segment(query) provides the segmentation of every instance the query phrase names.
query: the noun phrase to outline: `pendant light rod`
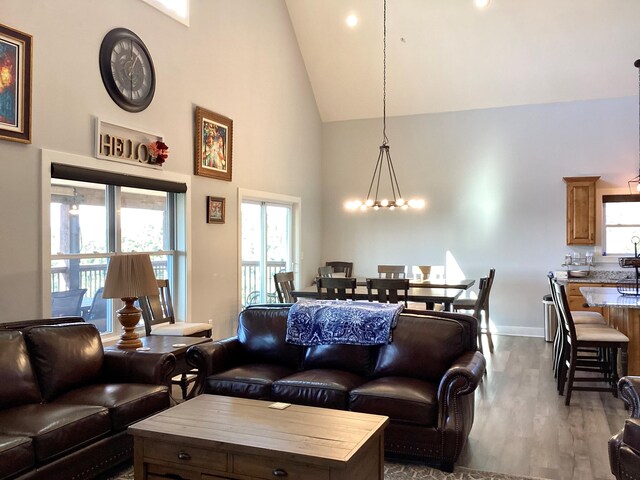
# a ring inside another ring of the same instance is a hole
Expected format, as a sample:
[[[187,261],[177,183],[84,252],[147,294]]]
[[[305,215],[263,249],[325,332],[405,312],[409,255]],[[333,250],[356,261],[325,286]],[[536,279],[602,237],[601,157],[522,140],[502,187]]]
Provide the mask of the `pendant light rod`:
[[[631,185],[636,183],[636,193],[640,193],[640,59],[638,59],[634,62],[634,66],[638,69],[638,88],[639,94],[638,98],[639,102],[638,107],[638,175],[630,180],[629,179],[628,184],[629,192],[632,193]]]
[[[357,200],[346,203],[347,208],[352,209],[360,208],[362,210],[366,210],[369,206],[376,210],[382,207],[392,209],[398,207],[404,209],[411,207],[420,208],[425,205],[423,200],[411,200],[407,203],[402,197],[395,170],[390,154],[390,149],[386,129],[386,70],[387,60],[386,56],[387,48],[387,1],[383,0],[383,96],[382,100],[383,114],[383,141],[379,148],[379,153],[365,201]],[[392,198],[390,199],[379,199],[380,186],[382,175],[383,165],[386,160],[386,172],[388,173]],[[375,183],[375,194],[372,199],[372,194]]]

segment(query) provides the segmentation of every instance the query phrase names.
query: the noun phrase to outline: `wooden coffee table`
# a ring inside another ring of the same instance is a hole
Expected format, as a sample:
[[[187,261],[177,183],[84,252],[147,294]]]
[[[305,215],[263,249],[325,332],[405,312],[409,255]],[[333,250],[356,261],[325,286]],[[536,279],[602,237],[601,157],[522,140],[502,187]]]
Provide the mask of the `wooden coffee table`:
[[[211,395],[202,395],[130,426],[129,431],[134,437],[134,468],[136,480],[168,478],[181,478],[187,480],[241,479],[334,480],[382,480],[384,467],[384,431],[389,417],[338,410],[292,405],[282,410],[271,408],[272,402]]]

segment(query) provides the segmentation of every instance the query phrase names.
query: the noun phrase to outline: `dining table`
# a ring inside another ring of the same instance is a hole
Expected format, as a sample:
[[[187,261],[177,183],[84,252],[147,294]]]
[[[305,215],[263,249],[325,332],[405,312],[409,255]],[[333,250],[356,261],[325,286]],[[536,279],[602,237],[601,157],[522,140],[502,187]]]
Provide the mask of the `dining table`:
[[[466,290],[475,284],[475,279],[443,278],[425,279],[413,278],[409,278],[409,286],[417,288],[434,288],[457,289]],[[357,286],[366,286],[366,278],[362,277],[363,278],[357,277]]]
[[[410,287],[408,291],[407,301],[422,303],[426,305],[443,304],[444,310],[450,311],[453,303],[464,291],[464,289],[435,287],[434,288],[419,286],[421,287]],[[292,291],[292,295],[296,298],[309,298],[318,299],[318,291],[316,286],[309,286]],[[366,286],[358,285],[355,290],[355,300],[368,300],[368,292]],[[404,299],[404,292],[399,292],[400,298]]]
[[[616,287],[584,287],[580,287],[580,291],[590,307],[601,307],[603,310],[603,315],[609,324],[624,334],[629,338],[628,353],[628,375],[640,375],[640,295],[621,294]]]

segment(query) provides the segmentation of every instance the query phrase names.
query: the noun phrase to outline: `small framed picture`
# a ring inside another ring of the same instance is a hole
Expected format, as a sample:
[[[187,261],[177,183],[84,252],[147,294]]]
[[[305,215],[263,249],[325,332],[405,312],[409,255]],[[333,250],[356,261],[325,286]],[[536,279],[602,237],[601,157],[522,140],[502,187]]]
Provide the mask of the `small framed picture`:
[[[195,174],[228,181],[232,181],[232,157],[233,121],[229,118],[223,116],[200,107],[196,107],[195,116]]]
[[[225,198],[219,197],[207,196],[207,223],[214,224],[225,224]]]
[[[0,139],[24,143],[31,143],[31,104],[32,36],[0,24]]]

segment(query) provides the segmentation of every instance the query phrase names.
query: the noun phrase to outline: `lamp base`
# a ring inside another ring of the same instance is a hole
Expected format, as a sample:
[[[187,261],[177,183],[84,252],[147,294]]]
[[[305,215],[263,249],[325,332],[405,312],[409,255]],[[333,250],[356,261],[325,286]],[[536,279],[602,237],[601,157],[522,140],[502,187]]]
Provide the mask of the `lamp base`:
[[[134,297],[135,298],[121,298],[125,305],[117,311],[117,317],[123,329],[120,339],[116,344],[117,349],[130,350],[142,347],[142,343],[138,335],[135,331],[136,326],[140,320],[141,316],[141,311],[132,304],[138,299]]]

